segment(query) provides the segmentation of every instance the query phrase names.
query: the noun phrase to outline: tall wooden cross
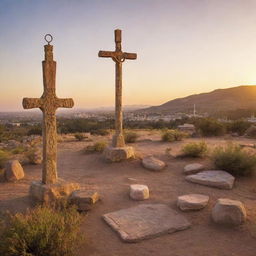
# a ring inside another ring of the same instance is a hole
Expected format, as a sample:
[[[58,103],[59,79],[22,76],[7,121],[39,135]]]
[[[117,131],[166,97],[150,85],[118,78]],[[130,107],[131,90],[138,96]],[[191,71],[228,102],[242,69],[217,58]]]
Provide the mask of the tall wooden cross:
[[[99,51],[98,55],[99,57],[110,58],[115,62],[115,85],[116,89],[115,96],[115,134],[113,137],[112,146],[115,147],[124,147],[125,143],[123,133],[123,129],[122,124],[123,120],[122,115],[122,63],[127,59],[133,60],[137,58],[137,54],[135,53],[130,53],[122,52],[121,39],[121,30],[117,29],[116,31],[115,29],[115,43],[116,47],[115,51]]]
[[[41,98],[23,98],[23,109],[39,108],[43,113],[43,120],[42,124],[43,132],[43,161],[42,182],[45,184],[51,184],[56,183],[57,179],[57,140],[56,117],[56,110],[59,108],[72,108],[74,105],[73,99],[59,99],[56,95],[55,83],[56,73],[56,63],[53,59],[53,46],[49,44],[52,40],[52,36],[48,34],[44,37],[48,44],[44,46],[45,55],[45,59],[46,60],[42,61],[43,75],[44,92]],[[50,40],[46,39],[50,36]]]

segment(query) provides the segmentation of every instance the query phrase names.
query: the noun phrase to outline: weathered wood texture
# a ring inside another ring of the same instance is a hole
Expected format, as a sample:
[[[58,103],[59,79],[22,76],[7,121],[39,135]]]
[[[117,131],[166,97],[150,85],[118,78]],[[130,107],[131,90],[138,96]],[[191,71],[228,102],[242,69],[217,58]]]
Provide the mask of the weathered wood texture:
[[[42,124],[43,132],[43,163],[42,182],[45,184],[51,184],[56,183],[57,179],[57,139],[56,116],[56,110],[59,108],[72,108],[74,105],[73,99],[59,99],[56,95],[55,83],[56,73],[56,63],[53,59],[53,46],[48,44],[44,46],[45,54],[45,59],[42,63],[43,71],[43,78],[44,90],[43,95],[39,98],[23,98],[23,105],[24,109],[40,108],[43,113],[43,120]]]
[[[125,143],[123,133],[123,126],[122,105],[122,63],[127,59],[132,59],[132,60],[137,58],[137,54],[135,53],[130,53],[122,52],[121,39],[121,30],[117,29],[116,31],[115,29],[115,43],[116,47],[115,51],[99,51],[98,55],[99,57],[110,58],[115,62],[115,91],[116,89],[115,96],[115,135],[113,136],[112,145],[114,147],[124,147]]]

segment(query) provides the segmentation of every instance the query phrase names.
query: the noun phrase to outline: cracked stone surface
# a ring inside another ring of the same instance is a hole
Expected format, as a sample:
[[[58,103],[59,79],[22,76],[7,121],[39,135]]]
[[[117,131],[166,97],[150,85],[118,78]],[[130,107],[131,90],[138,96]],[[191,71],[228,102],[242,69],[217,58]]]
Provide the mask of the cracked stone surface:
[[[126,242],[137,242],[142,240],[151,238],[159,236],[164,234],[171,233],[178,231],[184,230],[190,227],[191,225],[187,220],[187,219],[166,205],[162,204],[141,204],[141,205],[134,207],[113,212],[103,215],[103,218],[110,227],[117,232],[122,240]]]

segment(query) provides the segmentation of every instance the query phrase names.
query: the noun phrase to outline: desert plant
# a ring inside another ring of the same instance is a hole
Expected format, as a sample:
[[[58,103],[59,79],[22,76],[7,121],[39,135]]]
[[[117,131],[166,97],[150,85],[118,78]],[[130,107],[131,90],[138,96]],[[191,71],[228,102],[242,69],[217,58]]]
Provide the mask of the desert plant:
[[[201,157],[205,155],[207,151],[207,145],[206,143],[202,141],[203,142],[195,143],[196,142],[189,143],[183,146],[182,151],[182,156],[191,157]]]
[[[227,146],[223,147],[217,147],[213,152],[212,156],[213,162],[216,168],[222,170],[224,170],[236,176],[246,176],[251,174],[255,171],[256,163],[256,156],[254,153],[247,151],[243,149],[238,145],[234,144],[228,144]]]
[[[10,157],[10,153],[6,151],[2,150],[0,150],[0,170],[2,167],[3,169],[6,163],[9,159]]]
[[[92,133],[90,134],[94,135],[98,135],[102,136],[109,135],[109,131],[104,129],[97,129],[90,132]]]
[[[21,154],[25,152],[26,150],[26,148],[22,146],[19,146],[11,150],[11,153],[14,154]]]
[[[162,134],[162,141],[169,142],[177,141],[181,141],[183,138],[187,136],[187,134],[178,130],[164,130]]]
[[[125,139],[125,142],[128,143],[132,143],[136,142],[137,138],[139,137],[137,133],[132,131],[125,131],[124,135]]]
[[[244,135],[247,130],[250,126],[250,123],[247,121],[241,120],[238,120],[234,121],[230,123],[228,123],[227,128],[230,132],[236,133],[240,136]]]
[[[245,133],[246,135],[247,136],[252,138],[256,138],[256,126],[254,125],[251,126],[247,129]]]
[[[79,231],[82,218],[76,210],[75,208],[71,207],[58,210],[45,206],[41,206],[28,211],[24,214],[19,213],[14,215],[10,214],[1,218],[2,230],[0,237],[1,241],[0,246],[0,256],[71,256],[75,255],[76,247],[81,237]]]
[[[202,119],[196,124],[197,128],[201,134],[201,135],[206,136],[219,136],[224,135],[225,131],[225,125],[218,121],[214,119],[209,118],[206,118]]]
[[[85,153],[103,152],[107,145],[107,142],[103,141],[98,141],[100,142],[97,142],[92,145],[88,145],[84,150]]]
[[[87,137],[85,136],[81,133],[77,133],[75,134],[74,135],[75,139],[78,139],[76,140],[81,141],[85,139]]]

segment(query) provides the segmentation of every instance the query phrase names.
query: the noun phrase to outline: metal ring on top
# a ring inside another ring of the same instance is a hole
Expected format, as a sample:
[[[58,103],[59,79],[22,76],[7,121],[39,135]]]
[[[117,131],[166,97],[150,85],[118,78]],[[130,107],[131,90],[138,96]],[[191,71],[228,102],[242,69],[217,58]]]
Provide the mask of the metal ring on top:
[[[46,34],[44,38],[45,40],[48,44],[48,45],[52,42],[53,38],[51,34]]]

